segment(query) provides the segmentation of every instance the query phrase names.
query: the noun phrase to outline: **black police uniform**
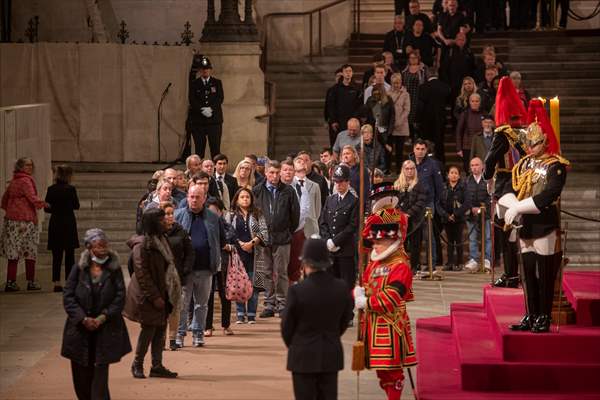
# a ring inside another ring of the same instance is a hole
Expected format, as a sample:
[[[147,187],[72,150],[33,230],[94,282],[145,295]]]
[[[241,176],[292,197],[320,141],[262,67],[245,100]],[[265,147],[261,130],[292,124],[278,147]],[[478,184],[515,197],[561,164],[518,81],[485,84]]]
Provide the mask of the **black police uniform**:
[[[335,193],[328,197],[319,219],[320,233],[321,237],[326,240],[331,238],[336,247],[341,248],[337,251],[331,253],[333,263],[330,270],[333,275],[344,280],[348,286],[349,291],[354,287],[356,279],[356,264],[355,259],[357,238],[359,206],[359,202],[358,198],[348,191],[341,200],[339,193]]]
[[[210,149],[211,158],[220,153],[220,148],[222,132],[223,115],[221,106],[224,99],[222,81],[211,76],[205,80],[201,76],[191,80],[189,89],[190,117],[189,115],[190,127],[195,145],[196,154],[203,158],[205,153],[207,137]],[[202,107],[210,107],[212,110],[212,114],[209,118],[202,114]],[[204,58],[202,63],[206,60],[204,67],[211,67],[208,59]]]
[[[484,169],[483,176],[485,180],[489,180],[495,177],[495,186],[493,196],[496,201],[508,193],[514,193],[512,186],[512,168],[518,162],[520,158],[526,154],[513,129],[507,126],[501,126],[495,130],[492,140],[491,146],[484,162]],[[502,254],[504,267],[504,273],[494,284],[495,286],[508,287],[518,287],[518,248],[515,240],[511,241],[509,239],[512,231],[505,231],[494,226],[494,238],[498,237],[497,246]],[[494,209],[496,225],[504,226],[504,219],[499,217]]]

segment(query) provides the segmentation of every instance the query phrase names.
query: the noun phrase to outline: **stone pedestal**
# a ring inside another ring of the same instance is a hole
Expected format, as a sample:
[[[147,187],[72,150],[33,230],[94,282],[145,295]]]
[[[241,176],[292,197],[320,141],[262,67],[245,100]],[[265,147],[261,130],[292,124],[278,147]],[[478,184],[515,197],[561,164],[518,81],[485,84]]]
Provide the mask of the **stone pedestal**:
[[[246,154],[251,153],[262,155],[267,154],[268,132],[268,120],[264,119],[257,120],[255,117],[266,113],[264,94],[264,75],[259,66],[261,51],[258,42],[239,43],[217,42],[202,42],[195,45],[198,52],[209,57],[213,66],[213,75],[223,82],[224,94],[223,113],[224,119],[221,149],[230,159],[231,169],[235,168],[235,164]],[[208,145],[205,154],[209,156]]]

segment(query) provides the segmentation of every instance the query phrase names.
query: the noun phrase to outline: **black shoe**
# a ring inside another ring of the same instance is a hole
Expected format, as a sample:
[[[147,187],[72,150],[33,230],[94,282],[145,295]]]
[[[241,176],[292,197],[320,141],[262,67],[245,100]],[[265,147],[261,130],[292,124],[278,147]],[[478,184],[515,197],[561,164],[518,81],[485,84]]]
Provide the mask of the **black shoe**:
[[[259,318],[270,318],[275,316],[275,314],[273,310],[266,309],[264,310],[263,310],[259,316],[261,317]]]
[[[146,378],[143,371],[143,366],[138,364],[134,363],[131,368],[132,376],[137,379],[144,379]]]
[[[549,331],[550,329],[551,317],[545,314],[541,314],[543,315],[538,316],[533,323],[531,328],[531,332],[536,333],[550,332]]]
[[[494,286],[496,287],[517,288],[518,288],[519,284],[519,278],[517,277],[509,277],[505,274],[504,273],[501,277],[494,282]]]
[[[5,287],[5,292],[15,292],[20,291],[20,287],[17,285],[16,281],[7,281]]]
[[[453,271],[455,267],[455,265],[451,264],[447,264],[443,266],[443,271]]]
[[[162,365],[158,365],[160,366],[153,367],[151,368],[149,376],[151,377],[166,378],[175,378],[179,375],[178,374],[169,370]]]
[[[55,285],[53,289],[53,292],[58,293],[63,292],[63,287],[59,285]]]
[[[169,348],[171,351],[175,351],[179,349],[180,347],[175,339],[171,339],[169,342]]]
[[[38,291],[42,289],[40,285],[37,282],[33,281],[28,281],[27,288],[28,291]]]
[[[510,325],[509,328],[514,331],[527,331],[531,330],[533,321],[536,320],[534,316],[525,315],[522,319],[519,324]]]

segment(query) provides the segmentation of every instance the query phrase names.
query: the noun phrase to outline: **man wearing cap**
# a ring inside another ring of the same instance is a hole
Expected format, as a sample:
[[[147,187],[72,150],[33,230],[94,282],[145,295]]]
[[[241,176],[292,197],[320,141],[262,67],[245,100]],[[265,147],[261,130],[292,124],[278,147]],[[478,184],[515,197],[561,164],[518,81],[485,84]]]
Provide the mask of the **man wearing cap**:
[[[207,57],[203,56],[200,60],[199,68],[195,78],[190,83],[189,94],[191,131],[194,139],[196,153],[202,158],[204,158],[206,146],[207,138],[209,143],[211,158],[215,157],[220,151],[223,117],[221,106],[224,98],[223,90],[221,81],[211,76],[212,70],[212,65],[210,61]]]
[[[400,400],[404,381],[403,367],[416,366],[416,356],[412,339],[410,321],[407,313],[406,302],[414,300],[412,289],[412,273],[403,245],[406,235],[408,217],[396,208],[383,208],[377,213],[370,216],[367,220],[366,227],[362,234],[363,238],[373,243],[373,248],[370,254],[370,261],[365,270],[360,286],[353,288],[356,307],[364,310],[362,327],[364,332],[362,336],[365,346],[365,367],[376,371],[382,389],[386,392],[388,400]]]
[[[479,133],[473,136],[471,146],[471,159],[478,158],[484,160],[491,146],[493,136],[494,132],[494,120],[492,116],[488,114],[482,117],[482,132]]]
[[[359,218],[359,199],[349,191],[350,185],[350,169],[345,165],[338,165],[334,170],[332,180],[337,184],[337,192],[328,197],[319,219],[320,233],[321,237],[326,240],[327,247],[331,254],[333,261],[330,271],[335,277],[343,279],[348,286],[349,290],[353,287],[356,279],[355,253]]]
[[[340,338],[345,331],[352,317],[353,301],[345,283],[325,271],[332,265],[326,240],[315,238],[306,240],[300,257],[305,278],[302,282],[289,288],[287,305],[282,315],[281,328],[282,337],[288,349],[287,367],[292,373],[295,400],[302,400],[333,400],[337,399],[337,379],[338,371],[344,369],[343,348]]]

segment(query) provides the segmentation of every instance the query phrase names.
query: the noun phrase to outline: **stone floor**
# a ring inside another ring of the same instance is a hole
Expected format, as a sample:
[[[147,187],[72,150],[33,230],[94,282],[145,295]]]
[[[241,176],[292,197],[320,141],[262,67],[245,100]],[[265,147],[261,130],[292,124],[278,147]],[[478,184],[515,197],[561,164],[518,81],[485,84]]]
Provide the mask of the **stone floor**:
[[[110,366],[110,386],[112,399],[175,399],[248,400],[293,399],[290,374],[285,370],[286,350],[279,333],[279,319],[258,320],[256,325],[233,325],[235,336],[223,336],[221,330],[216,330],[216,336],[207,339],[205,348],[186,347],[180,351],[164,353],[164,364],[179,373],[181,378],[174,380],[160,380],[156,379],[134,380],[129,371],[133,355],[127,355],[120,363]],[[36,293],[21,292],[13,294],[0,293],[0,399],[75,399],[71,383],[69,362],[60,356],[60,344],[65,317],[61,296],[50,292],[49,271],[43,269],[39,278],[46,290]],[[414,285],[416,300],[408,306],[413,323],[418,318],[447,314],[452,301],[481,301],[482,286],[490,280],[489,274],[447,273],[445,281],[416,281]],[[356,329],[351,327],[343,337],[347,368],[339,375],[339,399],[357,399],[357,374],[349,369],[352,345],[356,337]],[[359,376],[360,400],[384,399],[373,371],[363,371]],[[137,324],[127,323],[134,346],[139,332]],[[413,399],[408,380],[402,399]]]

